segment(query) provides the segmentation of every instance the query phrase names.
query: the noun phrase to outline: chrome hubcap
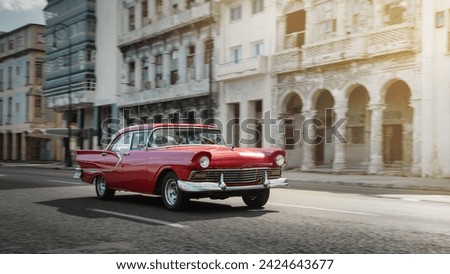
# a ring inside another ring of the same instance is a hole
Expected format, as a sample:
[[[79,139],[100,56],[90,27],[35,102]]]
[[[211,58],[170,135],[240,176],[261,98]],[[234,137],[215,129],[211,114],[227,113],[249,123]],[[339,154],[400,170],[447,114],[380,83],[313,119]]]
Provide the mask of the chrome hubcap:
[[[101,195],[104,195],[106,187],[106,184],[104,179],[102,178],[98,178],[97,181],[96,185],[98,193]]]
[[[178,188],[177,183],[175,180],[171,179],[169,179],[166,184],[165,187],[165,197],[166,201],[169,205],[173,205],[176,203],[178,196]]]

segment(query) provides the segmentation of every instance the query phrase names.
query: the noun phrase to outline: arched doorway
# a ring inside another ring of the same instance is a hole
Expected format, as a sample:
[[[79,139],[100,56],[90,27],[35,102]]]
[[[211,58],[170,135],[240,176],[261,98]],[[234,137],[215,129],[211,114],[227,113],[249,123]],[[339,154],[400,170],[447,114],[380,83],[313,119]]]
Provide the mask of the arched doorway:
[[[413,111],[409,104],[411,93],[409,86],[405,82],[398,80],[393,83],[387,88],[385,98],[386,106],[383,117],[383,154],[384,164],[388,166],[395,167],[409,166],[411,164],[412,154],[412,123]]]
[[[284,148],[286,151],[286,159],[290,167],[300,167],[302,162],[301,143],[301,131],[303,120],[304,120],[301,114],[303,106],[302,100],[298,94],[294,93],[290,93],[284,100],[282,117],[284,121]]]
[[[315,146],[315,162],[316,166],[327,166],[332,164],[334,157],[334,148],[332,143],[328,140],[326,135],[327,129],[333,127],[333,114],[334,98],[328,90],[321,90],[317,96],[316,105],[315,109],[317,110],[316,117],[318,120],[316,131],[316,137],[317,135]]]
[[[371,122],[370,112],[367,107],[369,102],[369,94],[367,90],[364,86],[357,86],[351,90],[348,100],[348,107],[347,118],[348,116],[346,135],[345,137],[348,142],[347,147],[346,160],[349,166],[358,167],[365,167],[368,165],[370,157],[370,120]]]

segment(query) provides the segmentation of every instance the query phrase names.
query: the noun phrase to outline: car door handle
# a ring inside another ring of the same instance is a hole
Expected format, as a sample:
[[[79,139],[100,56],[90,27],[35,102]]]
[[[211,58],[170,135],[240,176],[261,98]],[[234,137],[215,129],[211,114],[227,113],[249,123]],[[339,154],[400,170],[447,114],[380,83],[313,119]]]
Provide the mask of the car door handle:
[[[131,154],[128,152],[124,152],[123,155],[125,156],[129,156]]]
[[[101,156],[106,156],[107,154],[108,153],[105,152],[101,153]]]

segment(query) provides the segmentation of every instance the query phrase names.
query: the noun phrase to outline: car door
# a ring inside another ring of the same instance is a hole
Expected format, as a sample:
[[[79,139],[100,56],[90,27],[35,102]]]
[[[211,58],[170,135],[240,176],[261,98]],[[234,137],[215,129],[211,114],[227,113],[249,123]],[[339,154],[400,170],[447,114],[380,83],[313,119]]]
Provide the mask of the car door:
[[[126,132],[116,139],[112,145],[109,149],[102,153],[102,170],[109,187],[123,189],[122,182],[122,173],[119,168],[124,156],[129,153],[130,149],[132,133],[130,132]]]
[[[120,175],[120,181],[121,188],[131,191],[135,192],[148,193],[149,191],[148,185],[149,179],[147,170],[148,156],[148,152],[147,148],[145,144],[148,137],[148,132],[140,130],[132,132],[130,144],[130,149],[126,152],[122,153],[123,158],[119,165],[117,169]]]

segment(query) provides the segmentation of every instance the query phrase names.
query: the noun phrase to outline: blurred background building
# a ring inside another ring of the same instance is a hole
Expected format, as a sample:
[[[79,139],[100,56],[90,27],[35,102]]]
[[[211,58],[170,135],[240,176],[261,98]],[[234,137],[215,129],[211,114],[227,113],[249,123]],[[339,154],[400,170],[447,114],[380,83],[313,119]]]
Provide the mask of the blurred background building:
[[[44,134],[45,129],[58,126],[60,119],[54,112],[45,108],[42,85],[44,81],[43,69],[45,56],[44,39],[45,25],[29,24],[8,32],[0,34],[0,160],[29,161],[60,161],[60,144],[58,140]]]
[[[418,0],[381,0],[377,1],[355,0],[173,0],[169,1],[155,0],[50,0],[44,10],[47,17],[44,96],[47,107],[65,115],[60,131],[46,130],[67,139],[71,135],[71,152],[76,148],[100,148],[121,127],[135,123],[149,122],[201,122],[213,117],[220,123],[229,144],[247,147],[262,147],[279,146],[286,149],[289,168],[300,168],[304,171],[382,173],[443,177],[450,177],[450,143],[448,139],[450,128],[450,76],[450,3],[445,0],[428,1]],[[1,108],[3,125],[16,111],[16,107],[3,90]],[[15,65],[2,65],[0,77],[4,91],[12,74],[17,74]],[[21,139],[2,129],[1,145],[9,146]],[[6,62],[4,50],[10,44],[2,33],[3,40],[2,63]],[[0,153],[6,159],[19,159],[8,151]],[[336,140],[340,133],[345,138],[344,142]],[[315,120],[316,124],[305,126],[305,122]],[[276,121],[276,126],[269,128],[271,121]],[[20,102],[19,112],[25,109]]]

